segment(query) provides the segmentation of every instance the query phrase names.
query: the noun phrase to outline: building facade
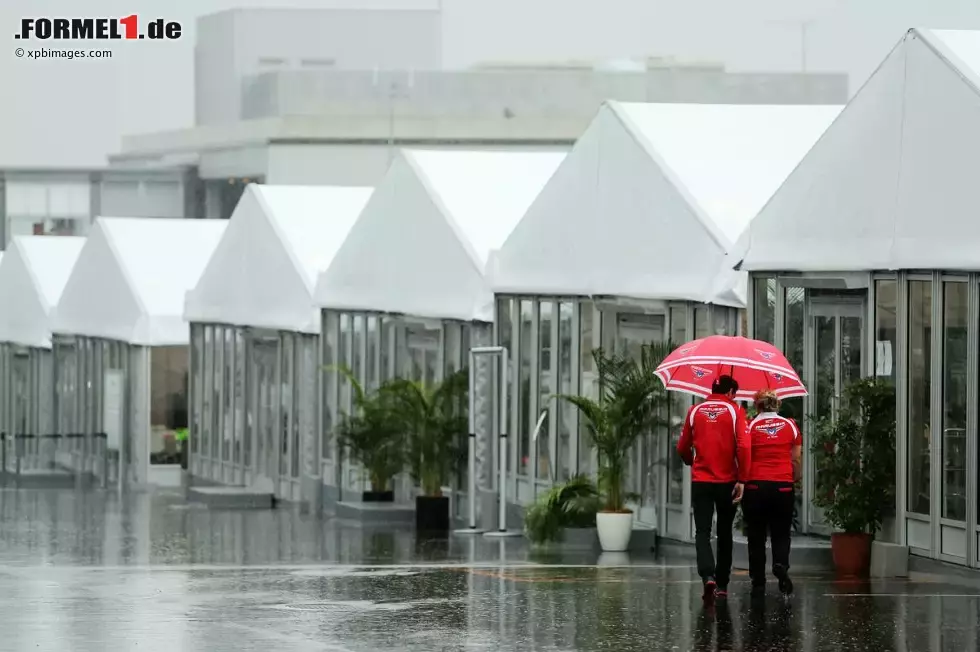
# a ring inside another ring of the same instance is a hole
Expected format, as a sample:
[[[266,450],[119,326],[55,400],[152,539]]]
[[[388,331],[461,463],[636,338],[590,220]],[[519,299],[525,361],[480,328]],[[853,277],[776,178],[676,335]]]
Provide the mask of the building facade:
[[[969,172],[978,162],[980,90],[980,40],[976,33],[912,30],[905,36],[754,220],[736,257],[752,277],[750,324],[755,336],[779,345],[802,375],[811,393],[788,409],[805,423],[805,439],[816,417],[838,418],[849,382],[862,377],[878,377],[894,389],[896,405],[896,504],[881,535],[906,546],[915,554],[973,567],[980,566],[977,438],[980,342],[980,260],[976,253],[980,230],[972,216],[975,194]],[[812,501],[818,469],[806,461],[802,525],[811,532],[826,533],[830,527]]]

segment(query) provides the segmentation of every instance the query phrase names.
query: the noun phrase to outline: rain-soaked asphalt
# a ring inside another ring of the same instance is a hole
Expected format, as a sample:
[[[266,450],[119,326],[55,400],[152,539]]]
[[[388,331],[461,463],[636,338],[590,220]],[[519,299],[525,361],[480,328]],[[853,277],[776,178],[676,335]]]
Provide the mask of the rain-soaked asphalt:
[[[737,575],[730,602],[709,612],[701,608],[697,582],[689,559],[634,559],[630,566],[597,566],[594,558],[544,557],[530,553],[523,541],[474,538],[418,542],[411,531],[369,529],[303,515],[289,508],[266,511],[213,511],[185,504],[179,495],[140,495],[121,500],[110,493],[7,489],[0,493],[0,650],[218,652],[327,650],[332,652],[495,650],[654,650],[977,650],[980,580],[925,575],[868,585],[836,583],[831,577],[797,575],[797,595],[787,602],[772,594],[762,606],[746,600],[747,577]]]

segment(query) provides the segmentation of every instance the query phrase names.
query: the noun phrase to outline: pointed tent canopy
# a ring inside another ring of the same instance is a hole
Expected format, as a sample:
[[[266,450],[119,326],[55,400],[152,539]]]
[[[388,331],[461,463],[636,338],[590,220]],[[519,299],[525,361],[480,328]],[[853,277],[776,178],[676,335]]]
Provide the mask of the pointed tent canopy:
[[[839,112],[840,106],[811,106],[640,104],[607,102],[600,111],[500,250],[492,274],[494,290],[501,293],[528,294],[600,295],[669,300],[714,301],[731,305],[745,301],[730,287],[716,289],[726,255],[746,225]],[[740,280],[731,274],[730,285],[740,285]]]
[[[0,264],[0,326],[0,341],[30,347],[51,348],[50,316],[61,295],[67,280],[85,241],[83,237],[59,236],[16,236]]]
[[[980,164],[980,32],[910,31],[897,45],[755,219],[744,244],[741,268],[748,271],[856,271],[898,269],[980,269],[980,222],[976,218],[976,172]]]
[[[185,293],[196,284],[227,225],[227,220],[144,218],[98,218],[66,283],[52,320],[52,332],[117,340],[136,345],[159,346],[188,344],[189,328],[183,317]]]
[[[318,274],[327,267],[371,195],[371,188],[349,187],[283,186],[249,185],[233,212],[229,225],[195,288],[187,294],[184,317],[189,322],[217,323],[311,333],[319,333],[319,317],[311,298]]]
[[[330,266],[320,276],[314,296],[317,305],[332,309],[378,311],[433,318],[489,321],[492,317],[492,294],[485,278],[488,258],[502,243],[564,157],[564,153],[544,152],[437,151],[404,150],[398,154]]]

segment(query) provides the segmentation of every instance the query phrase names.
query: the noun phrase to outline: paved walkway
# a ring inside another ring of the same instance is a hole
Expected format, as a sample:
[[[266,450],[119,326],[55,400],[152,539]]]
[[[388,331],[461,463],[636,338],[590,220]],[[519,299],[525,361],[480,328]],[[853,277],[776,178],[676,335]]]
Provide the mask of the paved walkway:
[[[410,530],[368,529],[300,515],[292,510],[221,512],[186,506],[179,496],[143,495],[122,501],[111,495],[65,491],[0,491],[0,626],[0,650],[220,652],[322,650],[337,652],[487,650],[835,650],[976,650],[980,605],[980,580],[920,575],[909,580],[843,585],[826,576],[796,576],[798,595],[787,601],[773,594],[761,605],[746,600],[747,577],[737,574],[730,602],[709,612],[701,608],[698,582],[688,559],[635,560],[631,565],[596,566],[595,559],[535,556],[520,540],[454,539],[450,541],[417,541]]]

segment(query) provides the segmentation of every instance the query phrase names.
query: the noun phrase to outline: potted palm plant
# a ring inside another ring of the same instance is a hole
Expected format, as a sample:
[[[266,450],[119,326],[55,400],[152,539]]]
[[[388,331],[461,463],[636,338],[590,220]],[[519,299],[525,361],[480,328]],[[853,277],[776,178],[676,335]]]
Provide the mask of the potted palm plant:
[[[343,415],[336,429],[340,450],[352,461],[362,466],[368,476],[371,488],[361,495],[364,502],[394,502],[392,480],[404,467],[404,434],[385,386],[370,392],[366,391],[349,369],[339,366],[336,371],[346,378],[350,384],[353,396],[353,413]]]
[[[383,389],[395,411],[396,418],[406,436],[411,473],[423,493],[416,497],[416,529],[425,532],[448,532],[450,525],[449,497],[443,495],[442,489],[449,481],[459,459],[457,452],[467,434],[468,369],[463,369],[449,375],[439,384],[430,387],[420,382],[401,379],[390,382]]]
[[[817,470],[815,504],[823,509],[826,520],[837,531],[831,535],[832,554],[838,574],[842,576],[868,576],[870,567],[871,544],[884,519],[894,507],[895,493],[895,389],[890,383],[874,378],[856,380],[845,389],[845,399],[837,419],[828,416],[814,420],[812,452]]]
[[[670,343],[655,343],[641,346],[639,358],[617,354],[607,354],[600,348],[592,352],[598,379],[598,398],[560,395],[578,409],[583,418],[598,456],[598,486],[603,499],[603,506],[596,516],[598,534],[602,550],[609,552],[627,551],[632,532],[633,512],[627,506],[627,473],[629,453],[640,438],[668,425],[665,415],[669,396],[653,371],[674,348]]]
[[[526,510],[524,524],[525,534],[533,544],[541,545],[564,540],[567,529],[577,531],[593,530],[591,536],[593,543],[595,538],[596,517],[600,504],[599,493],[592,479],[584,475],[579,475],[553,487],[541,496]]]

